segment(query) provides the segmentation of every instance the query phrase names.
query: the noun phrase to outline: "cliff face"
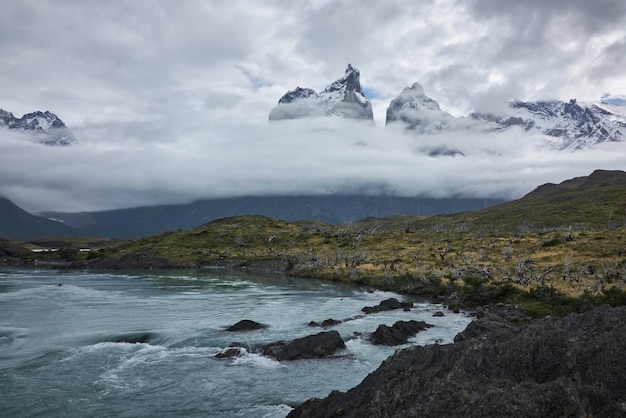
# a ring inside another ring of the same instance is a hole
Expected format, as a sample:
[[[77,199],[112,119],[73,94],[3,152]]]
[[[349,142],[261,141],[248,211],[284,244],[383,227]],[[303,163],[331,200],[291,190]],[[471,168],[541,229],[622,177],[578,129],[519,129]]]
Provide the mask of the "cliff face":
[[[415,347],[399,351],[387,360],[358,386],[345,393],[334,391],[325,399],[311,399],[290,413],[288,417],[391,417],[446,416],[480,417],[491,416],[525,417],[590,416],[626,416],[626,367],[622,364],[626,354],[626,307],[615,308],[602,307],[582,314],[573,314],[562,319],[546,318],[529,325],[521,325],[524,321],[523,315],[515,310],[503,308],[496,312],[484,312],[457,337],[454,344]]]

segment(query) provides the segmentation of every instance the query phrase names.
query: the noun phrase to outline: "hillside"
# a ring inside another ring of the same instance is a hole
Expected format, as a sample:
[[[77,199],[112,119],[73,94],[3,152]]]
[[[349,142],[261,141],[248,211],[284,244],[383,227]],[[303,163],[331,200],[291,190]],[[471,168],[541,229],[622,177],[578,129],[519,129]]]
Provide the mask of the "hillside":
[[[495,205],[481,210],[456,214],[432,217],[424,219],[413,219],[409,217],[395,217],[387,219],[367,219],[363,224],[376,224],[388,230],[448,228],[476,228],[512,231],[523,229],[554,229],[615,227],[626,226],[626,172],[617,170],[597,170],[588,176],[574,178],[558,184],[549,183],[540,186],[520,199]]]
[[[386,217],[396,215],[432,215],[477,210],[502,202],[494,199],[450,198],[435,199],[385,196],[343,195],[303,195],[301,196],[256,196],[210,199],[201,200],[188,204],[152,206],[107,211],[72,213],[46,212],[45,216],[61,220],[67,225],[77,229],[79,235],[118,238],[141,237],[165,232],[197,227],[213,220],[232,216],[251,215],[260,215],[289,221],[308,220],[334,224],[343,224],[357,221],[366,217]]]
[[[220,267],[279,273],[295,276],[330,280],[383,289],[440,300],[452,306],[477,306],[497,302],[516,303],[532,315],[563,314],[579,309],[586,309],[600,303],[626,304],[626,236],[623,215],[626,205],[626,172],[597,170],[587,177],[576,178],[557,185],[544,185],[520,199],[475,212],[428,217],[400,216],[389,218],[371,218],[351,224],[335,225],[312,221],[290,222],[257,215],[222,218],[188,230],[180,230],[102,246],[88,254],[72,253],[68,259],[81,268],[193,268]],[[40,255],[41,260],[55,255]]]
[[[67,226],[43,217],[33,215],[23,210],[6,198],[0,197],[0,238],[19,240],[28,240],[36,238],[58,237],[75,235],[76,231]]]

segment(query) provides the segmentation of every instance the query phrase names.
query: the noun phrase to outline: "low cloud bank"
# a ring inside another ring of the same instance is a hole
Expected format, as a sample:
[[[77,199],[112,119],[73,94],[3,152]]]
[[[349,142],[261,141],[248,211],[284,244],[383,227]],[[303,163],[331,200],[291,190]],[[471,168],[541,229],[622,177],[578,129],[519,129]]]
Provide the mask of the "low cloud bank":
[[[82,143],[72,147],[48,147],[24,141],[20,134],[3,132],[0,144],[0,193],[32,213],[47,210],[70,211],[90,211],[148,205],[184,203],[203,198],[260,195],[354,193],[404,196],[517,198],[546,182],[557,183],[573,177],[588,175],[595,169],[626,169],[626,143],[609,143],[590,149],[572,152],[551,150],[545,144],[545,137],[516,130],[499,133],[457,133],[415,136],[396,129],[338,119],[313,119],[274,123],[224,124],[207,126],[197,122],[185,126],[184,132],[176,126],[154,122],[80,126],[73,130]],[[427,150],[442,146],[463,152],[464,156],[429,156]]]

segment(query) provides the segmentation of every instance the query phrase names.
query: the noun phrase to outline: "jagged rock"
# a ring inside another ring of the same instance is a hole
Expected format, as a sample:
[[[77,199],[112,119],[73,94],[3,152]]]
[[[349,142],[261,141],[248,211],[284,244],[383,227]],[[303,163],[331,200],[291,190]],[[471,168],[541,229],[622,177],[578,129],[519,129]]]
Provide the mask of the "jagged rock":
[[[437,311],[435,312],[434,312],[432,316],[435,317],[443,317],[446,315],[441,311]]]
[[[225,330],[229,332],[234,332],[249,331],[261,329],[266,328],[266,326],[257,322],[250,320],[244,319],[231,326]]]
[[[17,118],[10,112],[0,109],[0,126],[24,134],[33,141],[48,145],[61,146],[73,145],[78,142],[74,135],[66,126],[61,119],[53,113],[48,111],[44,112],[38,111],[24,115],[20,118]]]
[[[398,351],[358,385],[346,393],[334,391],[326,398],[309,400],[289,414],[291,418],[335,416],[338,411],[345,417],[463,416],[468,417],[502,416],[523,417],[576,416],[626,416],[626,368],[622,365],[626,354],[626,307],[612,308],[606,306],[581,314],[572,314],[562,319],[548,317],[524,326],[525,318],[505,307],[505,317],[498,316],[498,310],[486,312],[461,334],[454,344],[418,346]]]
[[[244,356],[247,352],[245,345],[241,343],[237,342],[232,342],[228,347],[212,356],[219,359],[238,357]]]
[[[333,116],[355,119],[373,120],[373,114],[371,102],[365,96],[360,84],[360,71],[349,64],[343,77],[335,81],[318,94],[313,89],[297,87],[296,89],[289,91],[279,99],[278,105],[272,109],[269,115],[269,120],[297,119],[310,117]]]
[[[367,306],[362,308],[362,312],[368,314],[391,310],[400,309],[405,309],[413,307],[413,302],[401,302],[394,298],[390,298],[381,302],[377,305],[373,306]]]
[[[261,350],[264,355],[273,357],[280,361],[314,358],[321,358],[329,356],[333,354],[337,351],[345,348],[345,344],[338,332],[334,330],[311,335],[288,342],[280,341],[263,346]]]
[[[410,337],[413,336],[420,332],[433,326],[422,321],[411,320],[409,321],[398,321],[391,327],[383,324],[379,325],[375,332],[370,335],[369,339],[372,344],[379,345],[400,345],[406,343]]]

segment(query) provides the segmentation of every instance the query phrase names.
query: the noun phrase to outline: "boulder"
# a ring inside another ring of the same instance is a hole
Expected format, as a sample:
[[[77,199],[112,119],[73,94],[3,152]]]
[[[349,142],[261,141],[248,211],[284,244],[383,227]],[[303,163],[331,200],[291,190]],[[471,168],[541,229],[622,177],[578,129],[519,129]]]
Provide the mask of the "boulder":
[[[226,329],[226,331],[231,332],[249,331],[261,329],[266,328],[266,326],[257,322],[250,320],[244,319],[231,326]]]
[[[221,351],[215,354],[213,357],[220,359],[237,357],[241,357],[247,353],[245,346],[241,343],[237,342],[233,342],[227,347]]]
[[[409,320],[411,321],[398,321],[391,327],[383,324],[379,325],[375,332],[371,334],[369,339],[372,344],[379,345],[390,345],[390,346],[403,344],[407,342],[409,338],[424,330],[433,326],[422,321]]]
[[[402,309],[407,310],[414,306],[412,302],[401,302],[394,298],[390,298],[385,300],[384,300],[377,305],[373,306],[367,306],[362,308],[362,312],[365,312],[366,314],[377,313],[382,311],[386,311],[398,309]]]
[[[309,400],[289,414],[290,418],[307,417],[311,418],[335,416],[340,410],[343,417],[462,416],[467,417],[507,416],[514,417],[599,416],[608,417],[626,416],[626,369],[623,364],[626,353],[626,307],[612,308],[605,306],[580,314],[572,314],[562,319],[549,317],[527,324],[524,319],[508,312],[497,320],[498,311],[486,312],[461,334],[454,344],[417,346],[397,351],[356,387],[345,393],[334,391],[326,398]]]
[[[337,351],[345,348],[345,344],[338,332],[334,331],[321,332],[317,334],[311,335],[288,342],[280,341],[263,346],[261,350],[264,355],[273,357],[280,361],[314,358],[321,358],[329,356],[333,354]]]

